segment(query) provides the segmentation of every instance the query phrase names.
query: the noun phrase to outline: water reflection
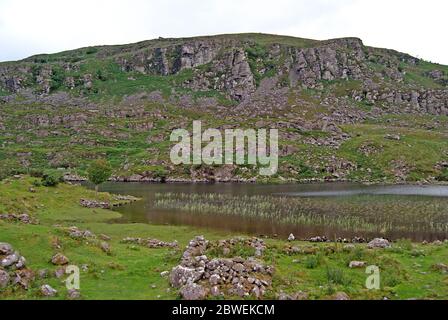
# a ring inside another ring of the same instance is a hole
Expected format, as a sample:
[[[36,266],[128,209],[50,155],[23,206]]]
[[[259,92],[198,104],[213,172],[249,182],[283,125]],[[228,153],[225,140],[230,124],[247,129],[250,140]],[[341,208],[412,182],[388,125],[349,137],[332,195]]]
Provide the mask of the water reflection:
[[[414,232],[402,231],[385,232],[381,234],[368,232],[362,232],[325,226],[284,225],[268,219],[257,219],[240,216],[228,216],[216,214],[205,214],[191,213],[176,209],[159,209],[154,207],[155,193],[194,193],[198,194],[211,193],[222,193],[234,196],[245,195],[261,195],[303,197],[335,197],[335,201],[341,201],[345,197],[356,197],[362,195],[370,195],[377,196],[380,202],[384,196],[395,196],[397,202],[405,198],[422,199],[434,201],[446,201],[448,197],[448,186],[412,186],[406,185],[400,186],[367,186],[349,183],[313,184],[264,185],[256,184],[158,184],[136,183],[106,183],[100,190],[122,194],[127,194],[143,198],[143,200],[117,209],[123,214],[123,221],[132,222],[177,225],[188,225],[211,229],[216,229],[255,235],[263,235],[285,237],[292,232],[300,238],[305,238],[320,235],[325,235],[330,238],[362,236],[366,237],[383,236],[393,239],[408,238],[418,241],[426,240],[431,241],[438,239],[442,240],[448,238],[448,233],[425,231]],[[396,212],[390,212],[391,216]],[[448,213],[446,220],[448,225]]]

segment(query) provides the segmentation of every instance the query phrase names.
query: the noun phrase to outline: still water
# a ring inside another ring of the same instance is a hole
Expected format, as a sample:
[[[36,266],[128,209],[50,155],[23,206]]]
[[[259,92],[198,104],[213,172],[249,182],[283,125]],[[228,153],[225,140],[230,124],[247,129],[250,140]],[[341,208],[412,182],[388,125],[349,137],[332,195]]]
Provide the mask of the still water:
[[[291,233],[302,239],[318,235],[324,235],[330,238],[359,236],[368,237],[384,236],[391,239],[408,238],[418,241],[426,240],[430,241],[448,239],[448,186],[415,186],[405,185],[383,186],[367,186],[358,184],[346,183],[299,184],[275,185],[247,184],[159,184],[137,183],[105,183],[100,190],[119,194],[136,196],[143,200],[116,209],[123,214],[122,222],[135,222],[168,225],[186,225],[209,229],[242,233],[250,235],[261,235],[286,237]],[[356,204],[355,210],[361,211],[371,209],[372,203],[379,206],[378,215],[382,216],[383,222],[390,217],[391,221],[401,221],[400,215],[411,209],[421,210],[421,215],[417,212],[413,218],[405,218],[416,221],[403,221],[399,227],[384,231],[361,231],[349,226],[333,226],[314,224],[292,224],[281,222],[271,219],[248,217],[242,214],[222,215],[218,212],[191,212],[182,208],[161,208],[156,205],[158,195],[168,193],[193,195],[222,194],[234,197],[255,196],[280,197],[284,198],[286,203],[288,198],[310,199],[316,203],[325,202],[327,207],[317,209],[318,213],[343,217],[348,204]],[[408,223],[414,227],[419,225],[420,219],[430,226],[433,215],[437,217],[438,229],[428,228],[409,229],[402,227]],[[333,200],[334,206],[330,205]]]

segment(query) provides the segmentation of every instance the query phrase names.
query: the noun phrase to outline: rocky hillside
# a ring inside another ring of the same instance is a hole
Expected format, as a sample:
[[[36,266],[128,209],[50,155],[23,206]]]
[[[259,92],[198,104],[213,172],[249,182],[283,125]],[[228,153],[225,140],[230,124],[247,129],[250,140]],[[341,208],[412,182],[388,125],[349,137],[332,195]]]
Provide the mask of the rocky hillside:
[[[193,119],[201,119],[206,126],[219,128],[246,127],[277,127],[280,133],[280,170],[274,180],[306,180],[401,181],[448,180],[448,67],[428,62],[391,50],[367,47],[357,37],[321,41],[263,34],[239,34],[179,39],[162,38],[128,45],[91,47],[49,55],[36,55],[21,61],[0,63],[0,173],[4,175],[16,172],[53,169],[82,175],[90,159],[106,156],[116,169],[116,179],[137,181],[166,180],[261,180],[255,167],[171,166],[169,159],[169,135],[173,128],[190,127]]]

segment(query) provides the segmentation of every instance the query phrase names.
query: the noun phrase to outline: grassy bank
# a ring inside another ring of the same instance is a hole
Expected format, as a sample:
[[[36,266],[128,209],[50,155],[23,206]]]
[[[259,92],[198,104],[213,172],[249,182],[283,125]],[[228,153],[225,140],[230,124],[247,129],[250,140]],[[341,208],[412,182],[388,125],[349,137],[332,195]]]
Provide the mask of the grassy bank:
[[[0,220],[0,242],[8,242],[26,258],[28,267],[35,271],[47,268],[51,274],[58,268],[50,263],[50,258],[59,251],[70,259],[70,264],[89,267],[81,273],[81,299],[178,299],[178,294],[160,274],[178,264],[184,247],[194,236],[202,234],[209,240],[229,239],[238,235],[180,226],[162,226],[146,224],[124,224],[112,223],[121,215],[109,210],[83,208],[78,204],[81,198],[94,199],[94,192],[81,187],[64,184],[51,188],[33,186],[34,178],[22,177],[0,181],[0,213],[26,213],[40,221],[37,225],[23,224]],[[329,299],[336,292],[343,291],[353,299],[402,299],[417,298],[448,299],[448,275],[433,267],[440,263],[448,264],[448,244],[434,245],[424,245],[401,241],[394,243],[390,250],[368,250],[365,244],[358,244],[352,249],[344,248],[344,244],[315,244],[267,239],[267,248],[262,260],[275,267],[272,287],[264,298],[274,298],[282,291],[289,293],[305,291],[310,299]],[[41,284],[48,284],[60,292],[55,299],[65,299],[66,291],[63,281],[52,276],[46,279],[36,279],[28,290],[10,286],[0,290],[0,299],[43,299],[38,292]],[[64,228],[76,225],[81,230],[89,230],[98,235],[104,234],[110,237],[111,253],[104,253],[96,241],[74,239],[68,236]],[[381,290],[366,290],[364,284],[367,276],[364,269],[349,269],[348,263],[355,260],[377,265],[381,271]],[[179,241],[179,249],[150,249],[145,247],[121,243],[124,237],[155,238],[164,241]],[[99,197],[104,201],[113,201],[112,196],[102,192]],[[289,253],[291,245],[299,248],[298,253]]]

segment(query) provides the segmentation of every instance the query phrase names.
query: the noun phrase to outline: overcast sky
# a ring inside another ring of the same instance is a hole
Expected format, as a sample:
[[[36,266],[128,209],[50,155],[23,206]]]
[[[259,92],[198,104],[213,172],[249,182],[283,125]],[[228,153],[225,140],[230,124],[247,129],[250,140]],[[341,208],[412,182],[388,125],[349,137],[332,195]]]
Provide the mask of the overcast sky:
[[[448,8],[448,1],[444,0],[246,0],[121,0],[0,0],[0,61],[21,59],[34,54],[43,53],[50,53],[92,45],[129,43],[160,37],[177,37],[226,33],[257,32],[280,34],[316,39],[324,39],[349,36],[361,37],[366,45],[396,49],[435,62],[448,64],[447,18]]]

